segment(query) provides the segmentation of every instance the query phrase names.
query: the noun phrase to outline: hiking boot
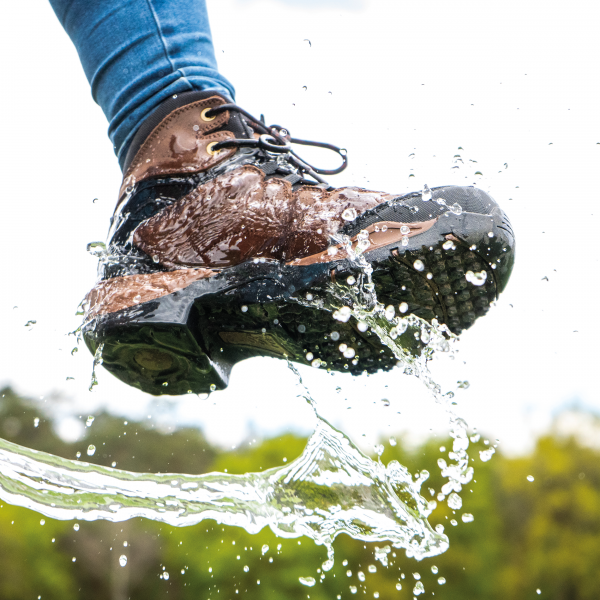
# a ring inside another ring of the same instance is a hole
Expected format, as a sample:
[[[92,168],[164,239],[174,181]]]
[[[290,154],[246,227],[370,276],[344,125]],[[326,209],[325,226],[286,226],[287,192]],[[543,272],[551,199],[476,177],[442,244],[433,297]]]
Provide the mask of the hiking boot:
[[[100,260],[100,281],[86,297],[83,333],[88,349],[102,357],[103,366],[124,382],[154,395],[200,393],[226,388],[232,365],[251,356],[271,356],[356,374],[390,369],[397,363],[394,353],[345,309],[335,312],[335,295],[356,303],[360,285],[375,292],[379,302],[399,315],[412,315],[446,324],[457,335],[485,313],[509,280],[514,258],[514,236],[507,217],[487,193],[472,187],[445,186],[406,195],[390,194],[353,187],[333,189],[320,177],[346,168],[346,152],[332,145],[293,139],[282,126],[270,126],[211,92],[189,92],[167,100],[143,123],[133,139],[125,162],[123,183],[111,225],[107,250]],[[339,153],[342,163],[336,170],[316,169],[298,157],[291,144],[315,145]],[[404,344],[420,351],[413,336]]]

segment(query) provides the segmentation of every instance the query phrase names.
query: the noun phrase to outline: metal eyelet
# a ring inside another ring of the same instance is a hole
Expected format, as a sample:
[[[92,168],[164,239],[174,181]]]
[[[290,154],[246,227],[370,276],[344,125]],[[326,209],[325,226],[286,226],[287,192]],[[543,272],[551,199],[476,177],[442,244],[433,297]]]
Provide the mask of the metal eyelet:
[[[203,121],[208,122],[213,121],[216,117],[216,115],[215,115],[211,117],[207,116],[207,114],[211,109],[212,111],[212,107],[209,107],[202,110],[200,117]]]
[[[221,151],[221,149],[215,150],[213,150],[213,147],[219,142],[215,141],[208,144],[206,148],[206,152],[210,155],[213,156],[219,154]]]

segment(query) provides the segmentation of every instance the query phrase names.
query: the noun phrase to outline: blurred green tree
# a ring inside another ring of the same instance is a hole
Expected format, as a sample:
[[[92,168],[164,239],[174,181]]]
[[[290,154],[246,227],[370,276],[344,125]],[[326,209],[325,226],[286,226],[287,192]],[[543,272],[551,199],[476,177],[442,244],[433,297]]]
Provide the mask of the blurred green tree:
[[[137,518],[123,523],[55,521],[23,508],[6,505],[0,507],[0,561],[4,575],[0,580],[0,600],[22,600],[36,598],[101,600],[208,599],[300,599],[325,600],[356,595],[383,598],[413,599],[416,581],[423,583],[425,594],[444,600],[523,600],[539,597],[554,600],[597,600],[600,580],[600,452],[570,437],[551,435],[539,439],[531,455],[515,458],[503,456],[499,449],[490,462],[481,461],[477,452],[488,448],[482,439],[469,448],[475,470],[475,480],[462,491],[463,506],[454,512],[438,495],[444,482],[436,461],[447,456],[452,440],[431,439],[418,448],[387,446],[382,461],[397,460],[414,473],[426,468],[431,475],[422,487],[423,496],[438,503],[429,522],[443,525],[452,545],[447,553],[418,563],[392,547],[387,555],[389,567],[374,560],[375,547],[340,535],[335,543],[336,563],[326,574],[319,569],[326,556],[325,549],[306,539],[280,539],[267,529],[255,535],[208,520],[194,527],[176,528]],[[73,459],[92,442],[98,451],[84,460],[141,472],[177,472],[198,473],[216,471],[239,473],[268,469],[300,455],[307,441],[289,434],[257,444],[245,444],[227,453],[210,446],[198,429],[183,429],[168,433],[158,431],[149,423],[132,423],[108,414],[98,414],[82,441],[69,444],[56,435],[52,420],[43,416],[35,404],[6,389],[0,392],[0,432],[9,441]],[[311,588],[301,584],[298,578],[313,577],[316,583]],[[463,514],[473,515],[474,522],[462,522]],[[128,557],[125,568],[118,563],[121,555]]]

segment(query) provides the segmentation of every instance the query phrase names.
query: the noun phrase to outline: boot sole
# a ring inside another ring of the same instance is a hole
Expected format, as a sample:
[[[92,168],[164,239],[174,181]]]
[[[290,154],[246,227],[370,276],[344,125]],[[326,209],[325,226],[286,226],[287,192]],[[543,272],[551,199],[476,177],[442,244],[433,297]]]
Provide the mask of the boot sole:
[[[98,315],[83,325],[84,341],[93,354],[100,348],[104,367],[123,382],[153,395],[197,393],[226,389],[233,364],[254,356],[271,356],[309,365],[315,358],[325,362],[328,369],[356,374],[390,370],[398,362],[391,350],[369,331],[359,332],[354,317],[345,323],[335,320],[331,311],[303,305],[307,294],[323,299],[331,282],[344,285],[350,275],[358,279],[363,274],[354,261],[345,259],[302,266],[286,265],[273,261],[263,263],[251,261],[224,270],[215,276],[197,281],[178,291],[125,309]],[[397,308],[406,302],[406,314],[414,314],[428,321],[436,319],[458,334],[487,312],[508,280],[514,259],[514,236],[506,215],[497,206],[490,214],[445,212],[426,232],[408,239],[407,246],[397,242],[363,254],[373,268],[373,280],[379,302]],[[413,353],[419,353],[422,346],[409,329],[398,341]],[[486,274],[482,285],[476,285],[465,278],[467,271]],[[340,350],[340,343],[354,349],[356,357],[348,360]]]

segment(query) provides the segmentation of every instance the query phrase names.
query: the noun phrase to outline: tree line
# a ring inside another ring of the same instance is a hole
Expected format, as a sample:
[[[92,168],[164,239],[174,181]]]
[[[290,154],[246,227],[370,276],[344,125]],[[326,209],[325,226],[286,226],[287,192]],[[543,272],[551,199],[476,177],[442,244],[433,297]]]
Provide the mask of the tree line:
[[[389,549],[387,567],[375,559],[375,544],[365,544],[343,535],[335,539],[335,566],[325,574],[319,569],[326,556],[325,550],[308,539],[279,539],[266,529],[256,535],[207,521],[192,527],[173,527],[137,518],[122,523],[58,521],[44,517],[30,510],[0,503],[0,599],[120,600],[189,599],[300,599],[325,600],[357,597],[411,599],[416,595],[444,600],[522,600],[540,598],[555,600],[597,600],[600,586],[600,453],[571,437],[548,435],[539,439],[530,455],[514,458],[503,456],[500,447],[489,462],[480,461],[478,451],[487,449],[483,439],[471,445],[469,452],[475,460],[475,479],[462,493],[463,507],[455,512],[440,501],[429,522],[443,525],[451,543],[446,554],[419,562],[407,558],[402,550]],[[21,445],[72,459],[81,451],[86,461],[141,472],[201,473],[215,471],[242,473],[280,466],[284,456],[290,460],[301,453],[307,440],[289,434],[225,452],[209,444],[200,430],[192,428],[163,433],[147,423],[129,421],[104,413],[96,416],[83,441],[67,443],[56,434],[52,420],[43,417],[35,403],[6,388],[0,392],[0,436]],[[426,468],[431,474],[422,491],[428,499],[435,499],[444,482],[436,462],[444,455],[439,447],[451,448],[451,440],[431,439],[416,449],[404,446],[399,436],[397,446],[386,446],[382,461],[397,460],[413,473]],[[84,455],[89,443],[97,446],[94,456]],[[299,578],[313,577],[316,583],[308,588]],[[461,514],[473,514],[474,521],[463,523]],[[127,556],[127,565],[121,566],[121,556]]]

